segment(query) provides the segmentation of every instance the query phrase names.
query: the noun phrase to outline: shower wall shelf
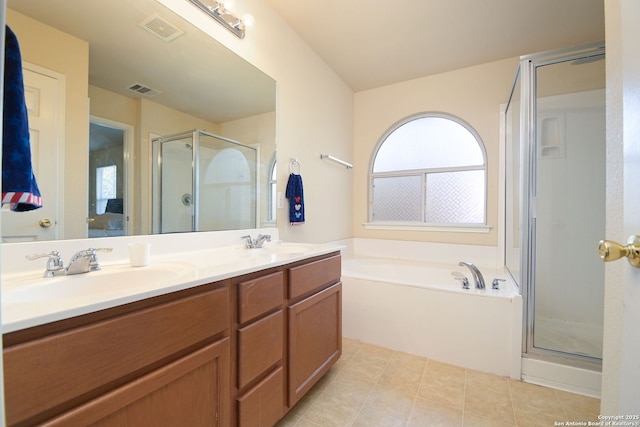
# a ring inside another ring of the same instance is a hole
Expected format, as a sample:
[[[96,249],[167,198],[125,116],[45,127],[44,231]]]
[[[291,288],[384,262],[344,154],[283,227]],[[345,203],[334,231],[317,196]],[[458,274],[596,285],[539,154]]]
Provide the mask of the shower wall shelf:
[[[335,157],[331,155],[326,154],[322,154],[320,155],[321,159],[325,159],[333,161],[340,164],[344,166],[348,169],[352,169],[354,166],[350,163]]]

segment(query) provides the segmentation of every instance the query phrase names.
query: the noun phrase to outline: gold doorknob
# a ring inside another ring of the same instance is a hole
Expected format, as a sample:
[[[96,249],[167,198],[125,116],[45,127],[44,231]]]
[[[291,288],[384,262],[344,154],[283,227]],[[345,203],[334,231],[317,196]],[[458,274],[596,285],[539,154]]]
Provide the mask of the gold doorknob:
[[[613,261],[624,257],[628,258],[629,263],[635,267],[640,267],[640,236],[632,235],[628,240],[627,245],[622,245],[616,242],[607,240],[600,240],[598,247],[598,252],[601,259],[606,262]]]
[[[49,228],[52,224],[50,219],[46,218],[39,220],[39,226],[43,228]]]

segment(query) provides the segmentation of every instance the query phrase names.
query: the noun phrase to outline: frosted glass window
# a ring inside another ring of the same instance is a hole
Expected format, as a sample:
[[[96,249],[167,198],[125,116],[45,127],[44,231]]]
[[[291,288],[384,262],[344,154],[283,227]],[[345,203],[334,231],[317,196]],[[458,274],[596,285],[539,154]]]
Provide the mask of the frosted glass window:
[[[387,132],[381,140],[372,163],[370,200],[370,222],[391,222],[426,223],[431,225],[472,224],[486,224],[486,164],[484,147],[478,135],[469,125],[454,117],[443,114],[424,114],[409,118]]]
[[[422,215],[422,209],[419,203],[415,202],[422,200],[422,178],[419,176],[409,176],[407,177],[388,177],[374,178],[373,196],[374,204],[374,220],[399,221],[421,221]]]
[[[401,125],[388,134],[378,151],[373,168],[373,173],[406,170],[415,170],[445,167],[476,166],[484,166],[484,156],[476,138],[466,127],[454,120],[442,117],[421,117],[409,121]]]
[[[484,171],[467,171],[463,172],[432,173],[427,175],[426,196],[426,223],[484,223],[484,200],[485,196]]]

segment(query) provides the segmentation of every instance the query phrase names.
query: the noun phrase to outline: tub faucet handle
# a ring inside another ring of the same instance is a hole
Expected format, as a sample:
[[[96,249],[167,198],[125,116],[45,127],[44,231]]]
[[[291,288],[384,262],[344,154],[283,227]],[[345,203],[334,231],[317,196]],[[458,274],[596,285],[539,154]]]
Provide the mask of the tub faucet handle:
[[[499,282],[503,282],[507,280],[504,279],[496,278],[494,278],[492,282],[492,289],[499,289]]]
[[[464,289],[468,289],[470,288],[468,278],[464,276],[457,276],[453,278],[457,279],[455,280],[460,280],[462,283],[462,288]]]

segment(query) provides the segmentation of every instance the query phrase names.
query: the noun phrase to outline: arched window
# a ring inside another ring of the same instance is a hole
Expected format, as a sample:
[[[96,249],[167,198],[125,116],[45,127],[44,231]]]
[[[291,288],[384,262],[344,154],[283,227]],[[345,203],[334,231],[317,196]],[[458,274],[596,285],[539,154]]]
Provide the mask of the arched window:
[[[484,225],[486,221],[486,154],[479,136],[468,124],[450,115],[429,113],[410,117],[395,125],[380,140],[372,162],[370,185],[370,223],[390,223],[417,225]]]

